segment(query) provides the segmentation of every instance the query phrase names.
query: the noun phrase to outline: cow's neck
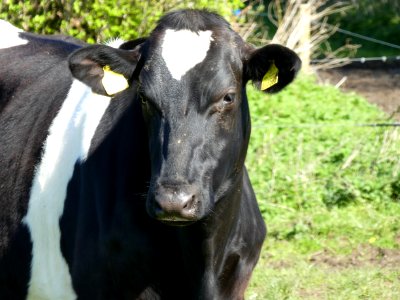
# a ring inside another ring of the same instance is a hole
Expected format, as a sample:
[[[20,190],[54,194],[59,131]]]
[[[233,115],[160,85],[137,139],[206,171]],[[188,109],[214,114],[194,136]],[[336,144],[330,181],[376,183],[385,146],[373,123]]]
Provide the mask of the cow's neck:
[[[241,197],[243,182],[242,178],[243,174],[239,173],[231,189],[223,198],[219,199],[214,209],[215,213],[210,216],[209,220],[205,221],[209,224],[203,227],[209,237],[213,242],[214,247],[217,246],[216,249],[208,249],[209,253],[213,256],[213,265],[218,268],[221,268],[224,263],[226,252],[222,250],[232,243],[235,235],[237,238],[237,231],[240,226],[240,213]],[[213,228],[211,232],[209,228]]]
[[[216,295],[211,294],[218,290],[216,287],[221,285],[221,280],[223,273],[232,271],[231,268],[236,268],[236,260],[237,254],[227,249],[238,249],[238,247],[230,247],[235,243],[241,242],[238,239],[238,231],[241,227],[240,214],[240,210],[243,181],[243,174],[241,171],[236,179],[234,184],[231,189],[223,198],[219,199],[213,214],[203,221],[193,226],[187,236],[183,237],[185,242],[193,237],[197,237],[193,240],[193,252],[190,253],[190,260],[197,262],[193,264],[199,267],[199,262],[203,262],[202,270],[198,270],[198,274],[203,277],[201,281],[203,284],[201,291],[205,299],[214,298]],[[187,265],[192,265],[189,261]],[[199,235],[203,238],[198,239]]]

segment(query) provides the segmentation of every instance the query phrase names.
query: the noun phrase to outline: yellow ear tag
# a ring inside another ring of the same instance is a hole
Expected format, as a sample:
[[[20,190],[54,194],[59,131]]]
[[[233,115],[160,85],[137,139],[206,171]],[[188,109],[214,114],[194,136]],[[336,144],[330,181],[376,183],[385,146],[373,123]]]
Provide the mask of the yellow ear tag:
[[[265,75],[264,76],[262,80],[261,86],[261,90],[265,90],[276,84],[278,81],[278,69],[273,61],[269,69]]]
[[[102,79],[102,83],[104,88],[108,95],[113,95],[124,90],[129,87],[128,82],[125,77],[121,74],[112,71],[108,65],[107,65],[103,67],[104,75]]]

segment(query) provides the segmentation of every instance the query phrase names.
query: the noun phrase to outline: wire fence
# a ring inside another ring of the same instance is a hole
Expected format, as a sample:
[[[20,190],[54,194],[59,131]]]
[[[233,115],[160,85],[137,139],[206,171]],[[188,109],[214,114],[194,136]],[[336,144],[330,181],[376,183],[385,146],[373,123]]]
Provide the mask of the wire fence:
[[[374,38],[363,35],[346,30],[339,28],[337,28],[336,31],[344,34],[368,41],[379,44],[384,45],[391,48],[400,49],[400,46],[395,44],[384,41]],[[330,24],[326,24],[333,28],[336,27]]]
[[[354,37],[367,41],[377,44],[400,50],[400,45],[388,42],[375,38],[364,35],[340,28],[331,24],[324,23],[328,26],[335,29],[337,32]],[[378,61],[385,62],[400,61],[400,55],[394,56],[389,57],[385,56],[377,57],[366,57],[346,58],[351,62],[357,62],[364,63],[370,61]],[[325,58],[327,59],[315,59],[311,60],[311,63],[327,62],[336,59]],[[268,17],[268,13],[253,13],[251,14],[263,17]]]
[[[340,33],[354,37],[374,43],[386,46],[391,48],[398,49],[400,50],[400,45],[398,45],[391,43],[378,39],[363,35],[347,30],[334,26],[330,24],[325,24],[333,28],[335,28],[336,31]],[[348,61],[353,62],[358,62],[363,63],[371,61],[391,62],[396,61],[400,61],[400,55],[396,56],[393,56],[389,57],[385,56],[377,57],[364,57],[352,58],[348,58]],[[314,59],[310,62],[314,63],[325,62],[334,59]]]
[[[327,26],[339,33],[353,37],[390,48],[399,50],[399,55],[395,56],[386,56],[364,57],[343,57],[347,62],[354,63],[381,62],[390,64],[396,62],[395,66],[400,66],[399,61],[400,63],[400,45],[395,44],[372,37],[361,34],[332,25],[324,22],[324,26]],[[321,123],[313,124],[254,124],[252,128],[313,128],[336,127],[351,128],[351,127],[380,128],[400,127],[400,122],[378,122],[375,123],[363,124],[356,123],[350,124],[346,123],[334,124]],[[310,60],[311,64],[329,63],[338,59],[339,58],[323,58],[321,59],[314,59]],[[267,13],[254,13],[252,14],[264,17],[270,17]],[[392,112],[388,120],[398,113],[400,113],[400,106],[396,111]],[[336,86],[340,86],[346,78],[345,76]],[[314,23],[313,23],[315,25],[319,25]]]
[[[386,127],[400,127],[400,122],[395,122],[391,123],[368,123],[364,124],[352,123],[347,124],[343,123],[313,123],[291,124],[253,124],[252,127],[255,128],[312,128],[335,127],[369,127],[367,128],[375,127],[379,128]]]
[[[367,62],[378,61],[387,63],[400,61],[400,56],[386,57],[388,56],[382,56],[380,57],[365,57],[351,58],[347,58],[348,61],[353,62],[358,62],[363,63]],[[312,59],[311,62],[314,63],[327,62],[325,61],[335,60],[333,59]]]

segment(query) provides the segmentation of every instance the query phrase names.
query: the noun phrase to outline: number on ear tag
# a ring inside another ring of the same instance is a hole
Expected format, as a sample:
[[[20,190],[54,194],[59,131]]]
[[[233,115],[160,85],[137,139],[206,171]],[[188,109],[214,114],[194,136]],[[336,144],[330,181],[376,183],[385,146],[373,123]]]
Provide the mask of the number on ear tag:
[[[103,67],[104,75],[102,79],[102,83],[104,88],[108,95],[113,95],[124,90],[129,87],[127,79],[121,74],[112,71],[108,65],[107,65]]]
[[[269,69],[265,75],[264,76],[262,80],[261,86],[261,90],[265,90],[276,84],[278,81],[278,73],[279,71],[274,62],[275,61],[273,61]]]

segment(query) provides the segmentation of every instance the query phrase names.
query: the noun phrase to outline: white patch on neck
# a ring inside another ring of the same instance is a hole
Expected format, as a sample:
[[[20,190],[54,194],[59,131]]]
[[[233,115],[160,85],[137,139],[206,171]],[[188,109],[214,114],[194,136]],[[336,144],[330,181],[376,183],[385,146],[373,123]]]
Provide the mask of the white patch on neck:
[[[72,84],[68,95],[49,129],[49,134],[44,144],[42,159],[36,170],[30,195],[28,211],[23,221],[29,228],[33,245],[32,254],[31,275],[27,300],[72,300],[77,298],[72,286],[72,282],[67,263],[62,255],[60,245],[61,234],[59,224],[60,217],[62,216],[68,183],[73,175],[74,167],[77,161],[86,159],[94,133],[102,117],[110,102],[110,97],[94,94],[88,86],[75,79]]]
[[[20,38],[19,33],[24,31],[14,26],[8,22],[4,20],[0,20],[0,49],[3,49],[26,44],[29,42],[27,40]]]
[[[196,65],[204,60],[210,47],[211,41],[213,41],[212,36],[212,31],[199,31],[198,33],[188,30],[182,30],[176,31],[168,28],[165,32],[162,48],[162,56],[170,73],[174,79],[179,80],[191,69]]]

